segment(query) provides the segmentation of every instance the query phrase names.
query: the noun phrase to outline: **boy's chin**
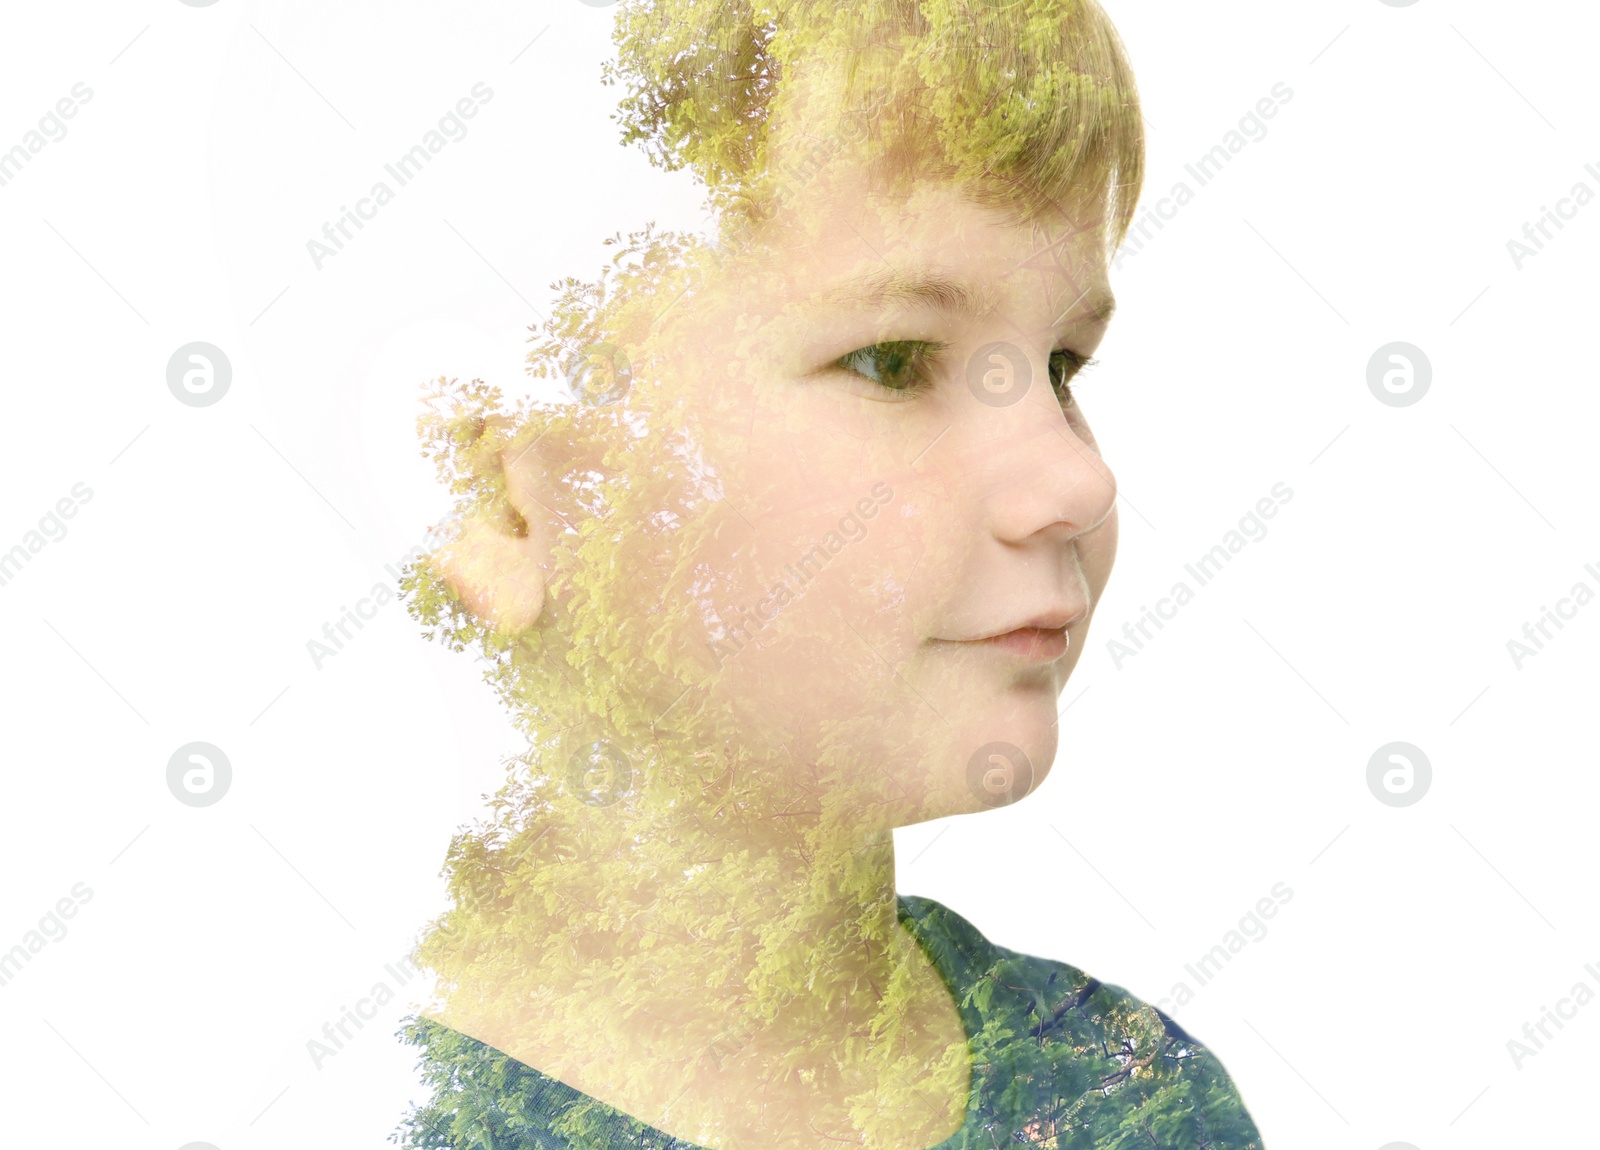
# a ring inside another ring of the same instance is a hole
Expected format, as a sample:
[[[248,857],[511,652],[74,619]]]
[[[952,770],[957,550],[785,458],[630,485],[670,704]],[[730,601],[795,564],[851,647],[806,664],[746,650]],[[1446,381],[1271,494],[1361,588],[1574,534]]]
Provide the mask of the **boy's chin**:
[[[1014,805],[1037,792],[1050,772],[1058,747],[1057,715],[1048,698],[1037,705],[1007,707],[1000,715],[952,717],[953,725],[936,757],[938,765],[929,773],[937,781],[912,818],[905,819],[902,825],[962,814],[978,813]]]

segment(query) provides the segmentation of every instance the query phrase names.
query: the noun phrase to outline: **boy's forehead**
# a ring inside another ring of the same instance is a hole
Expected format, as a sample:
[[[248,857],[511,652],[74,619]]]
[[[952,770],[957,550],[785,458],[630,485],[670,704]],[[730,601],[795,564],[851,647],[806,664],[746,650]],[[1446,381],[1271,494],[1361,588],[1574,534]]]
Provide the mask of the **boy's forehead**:
[[[816,306],[848,311],[881,311],[925,309],[984,319],[1006,312],[1011,301],[990,278],[974,278],[958,270],[917,266],[905,261],[896,266],[884,265],[856,276],[846,274],[812,294],[809,302]],[[1005,278],[1007,287],[1034,294],[1042,302],[1054,305],[1053,327],[1069,321],[1100,327],[1108,325],[1118,303],[1101,276],[1069,276],[1058,270],[1017,266]]]
[[[783,224],[765,233],[757,262],[768,290],[775,289],[787,300],[843,309],[930,308],[981,317],[1006,307],[1017,294],[1075,310],[1079,317],[1103,325],[1116,307],[1107,282],[1108,254],[1104,221],[1064,210],[1027,222],[1011,213],[977,203],[967,191],[950,184],[925,184],[906,196],[876,196],[859,181],[822,180],[791,204]]]

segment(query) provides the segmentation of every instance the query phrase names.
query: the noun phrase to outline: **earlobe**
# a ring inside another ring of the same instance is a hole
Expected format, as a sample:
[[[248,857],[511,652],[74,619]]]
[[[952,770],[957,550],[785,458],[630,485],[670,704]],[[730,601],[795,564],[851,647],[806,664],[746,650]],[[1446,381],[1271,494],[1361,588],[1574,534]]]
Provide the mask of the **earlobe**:
[[[566,477],[589,466],[586,437],[567,426],[559,436],[546,430],[527,440],[531,427],[518,436],[504,417],[493,416],[484,428],[501,436],[498,463],[504,496],[467,519],[457,537],[438,552],[435,560],[448,585],[475,616],[505,634],[530,628],[542,614],[547,584],[554,565],[554,548],[572,522],[557,508],[566,507],[572,515],[572,501],[561,496]]]
[[[542,612],[545,582],[544,558],[532,533],[517,533],[507,518],[481,513],[467,520],[458,536],[441,550],[435,559],[448,584],[472,613],[485,623],[503,631],[516,632],[532,626]]]
[[[500,463],[505,485],[505,501],[497,508],[484,508],[465,522],[459,535],[440,552],[437,560],[447,583],[475,616],[502,632],[517,632],[532,626],[542,613],[551,549],[558,529],[554,516],[537,497],[533,489],[539,470],[537,452],[527,449],[501,452]]]

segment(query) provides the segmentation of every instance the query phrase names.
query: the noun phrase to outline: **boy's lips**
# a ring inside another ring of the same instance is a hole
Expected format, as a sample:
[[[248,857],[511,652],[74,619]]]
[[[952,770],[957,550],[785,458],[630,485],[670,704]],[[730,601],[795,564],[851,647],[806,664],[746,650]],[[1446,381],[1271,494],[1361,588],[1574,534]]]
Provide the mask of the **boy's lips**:
[[[1051,628],[1023,627],[995,636],[966,641],[971,645],[993,647],[1015,655],[1031,662],[1050,662],[1063,656],[1070,645],[1067,627]]]
[[[1087,607],[1053,609],[1039,613],[1022,622],[970,638],[954,639],[936,639],[935,642],[955,644],[972,648],[990,648],[1034,662],[1050,662],[1062,657],[1070,646],[1069,628],[1087,615]]]
[[[1053,662],[1066,654],[1069,640],[1066,627],[1017,627],[997,635],[987,635],[983,638],[967,638],[963,640],[938,640],[944,643],[971,648],[985,648],[1018,657],[1028,662]]]

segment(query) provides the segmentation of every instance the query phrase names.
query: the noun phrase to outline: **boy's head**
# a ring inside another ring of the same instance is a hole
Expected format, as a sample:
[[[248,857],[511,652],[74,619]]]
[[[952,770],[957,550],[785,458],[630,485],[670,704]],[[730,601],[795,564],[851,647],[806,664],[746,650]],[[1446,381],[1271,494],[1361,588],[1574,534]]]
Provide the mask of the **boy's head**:
[[[980,204],[1007,209],[1026,221],[1054,208],[1105,220],[1107,239],[1119,243],[1132,217],[1143,177],[1143,125],[1133,75],[1115,28],[1095,0],[774,0],[623,0],[616,27],[618,59],[607,67],[607,82],[626,88],[619,115],[625,142],[639,142],[661,167],[690,169],[706,184],[728,230],[769,217],[800,196],[819,169],[839,164],[863,167],[879,190],[901,192],[931,181],[953,183]]]
[[[1073,378],[1100,342],[1110,315],[1107,260],[1132,211],[1141,168],[1138,109],[1116,37],[1097,6],[1077,0],[886,0],[838,6],[795,0],[764,6],[663,0],[620,8],[614,82],[626,81],[624,131],[663,164],[693,168],[719,208],[718,245],[640,233],[595,285],[571,281],[531,358],[534,375],[561,377],[596,347],[625,350],[629,389],[621,402],[502,412],[488,389],[456,389],[462,404],[427,423],[441,466],[478,511],[461,539],[420,572],[419,614],[458,640],[480,640],[531,731],[567,730],[574,745],[613,742],[629,760],[676,750],[703,759],[711,747],[764,767],[758,777],[779,806],[818,781],[819,768],[861,790],[862,809],[892,825],[1015,801],[1041,781],[1056,751],[1056,705],[1115,557],[1115,486],[1072,393]]]

